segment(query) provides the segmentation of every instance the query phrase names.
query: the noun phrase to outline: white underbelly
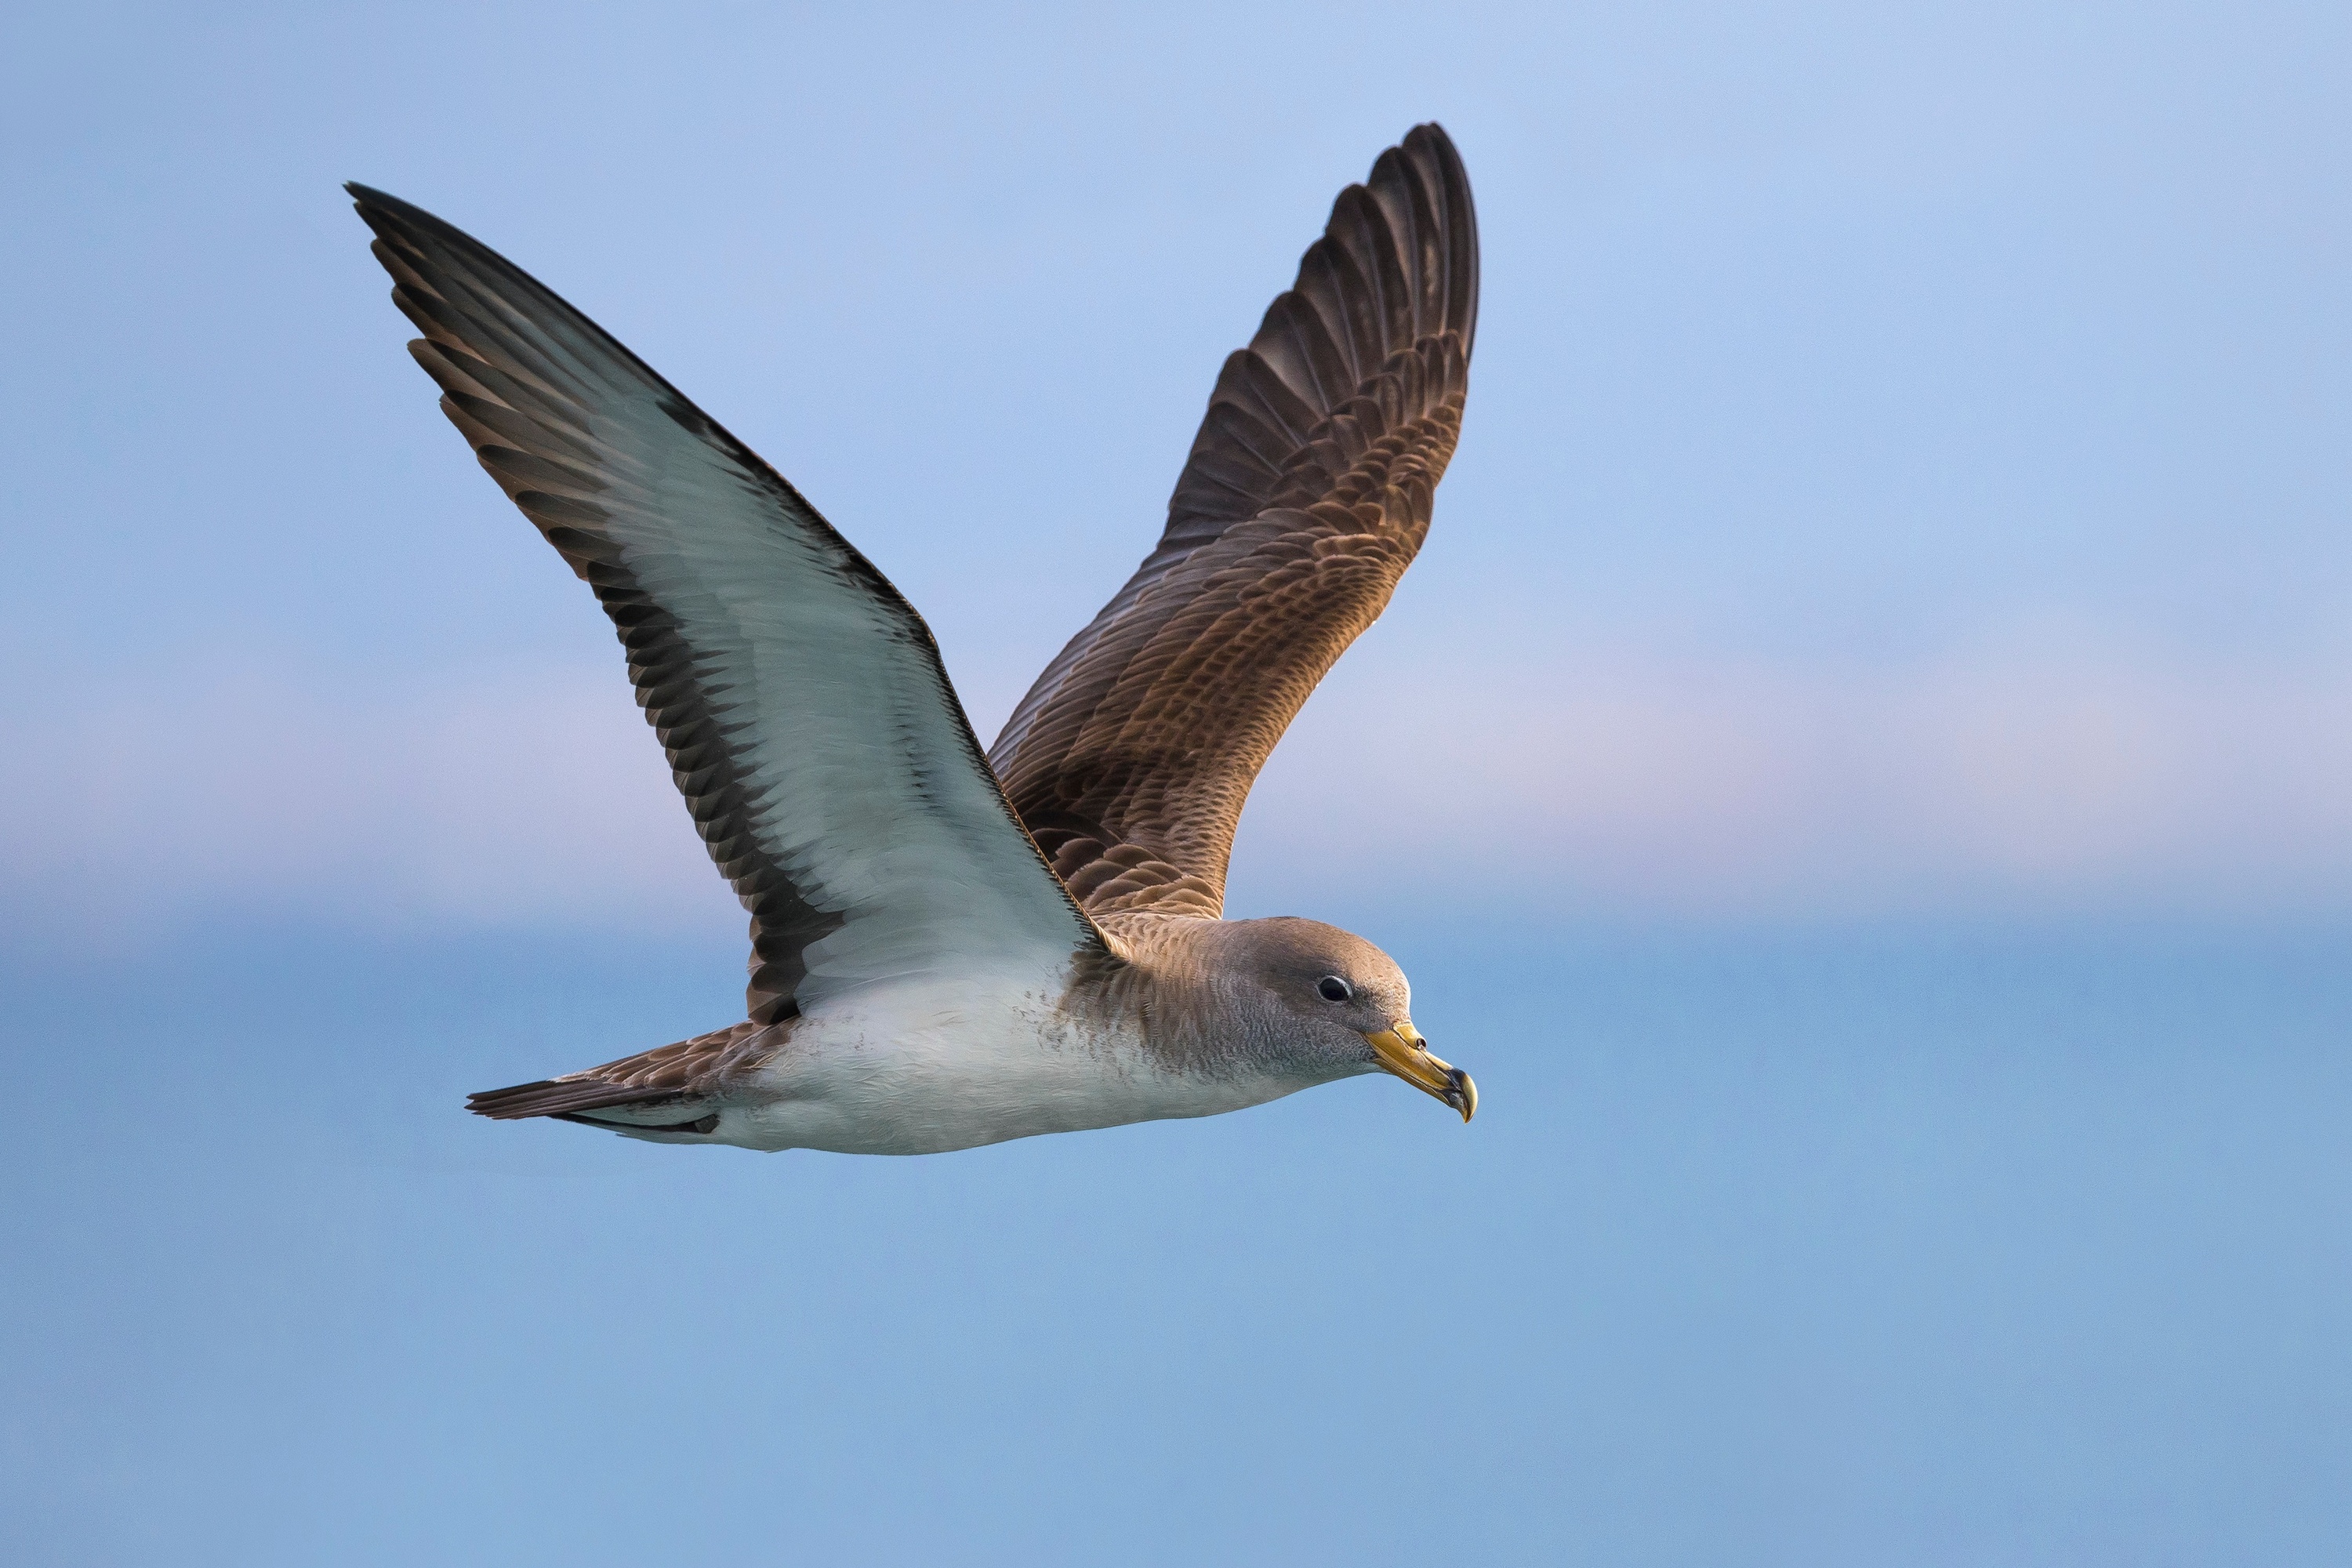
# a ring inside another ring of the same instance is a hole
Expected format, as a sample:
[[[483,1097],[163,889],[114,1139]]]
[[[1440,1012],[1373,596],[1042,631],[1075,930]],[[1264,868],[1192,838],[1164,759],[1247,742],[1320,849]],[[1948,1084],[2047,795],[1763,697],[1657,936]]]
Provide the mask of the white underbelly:
[[[719,1125],[708,1141],[765,1150],[804,1148],[845,1152],[908,1154],[936,1152],[1034,1135],[1223,1112],[1269,1100],[1306,1085],[1270,1079],[1169,1072],[1159,1066],[1126,1030],[1074,1020],[1057,1008],[1063,986],[1059,974],[925,980],[871,989],[799,1019],[785,1047],[757,1071],[746,1095],[721,1110]]]

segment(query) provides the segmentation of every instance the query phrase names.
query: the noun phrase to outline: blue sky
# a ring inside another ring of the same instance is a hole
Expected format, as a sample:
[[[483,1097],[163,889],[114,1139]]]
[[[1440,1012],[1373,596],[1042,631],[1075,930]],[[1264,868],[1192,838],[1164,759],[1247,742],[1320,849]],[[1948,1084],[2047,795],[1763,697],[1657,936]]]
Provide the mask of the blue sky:
[[[958,7],[622,6],[178,7],[21,5],[0,21],[0,163],[11,374],[0,378],[0,1040],[20,1114],[0,1142],[0,1536],[33,1564],[711,1561],[1773,1563],[2333,1563],[2352,1524],[2352,1152],[2343,1139],[2352,905],[2352,13],[2326,5]],[[709,1158],[459,1114],[462,1093],[613,1057],[736,1016],[743,918],[709,868],[628,694],[609,628],[440,417],[339,183],[390,189],[480,235],[590,312],[792,477],[926,612],[983,739],[1149,545],[1220,359],[1247,337],[1342,185],[1425,118],[1448,125],[1476,184],[1486,268],[1467,427],[1421,562],[1277,751],[1241,830],[1231,908],[1331,918],[1381,941],[1414,976],[1417,1018],[1484,1090],[1467,1130],[1395,1084],[1349,1083],[1253,1111],[917,1160]]]
[[[17,240],[0,262],[20,308],[6,405],[12,723],[52,737],[1,763],[10,917],[21,931],[139,905],[164,921],[225,904],[340,922],[729,921],[632,711],[604,626],[440,424],[335,183],[362,177],[466,225],[568,293],[793,476],[931,618],[982,736],[1146,547],[1220,356],[1245,337],[1340,185],[1415,119],[1446,121],[1475,178],[1486,236],[1485,321],[1467,430],[1423,561],[1277,755],[1244,829],[1237,904],[1276,908],[1304,881],[1346,901],[1404,882],[1445,903],[1639,919],[2342,913],[2352,884],[2352,467],[2345,21],[2327,6],[1471,8],[1437,26],[1413,8],[1189,7],[1181,16],[748,7],[186,12],[87,5],[12,21],[5,166]]]

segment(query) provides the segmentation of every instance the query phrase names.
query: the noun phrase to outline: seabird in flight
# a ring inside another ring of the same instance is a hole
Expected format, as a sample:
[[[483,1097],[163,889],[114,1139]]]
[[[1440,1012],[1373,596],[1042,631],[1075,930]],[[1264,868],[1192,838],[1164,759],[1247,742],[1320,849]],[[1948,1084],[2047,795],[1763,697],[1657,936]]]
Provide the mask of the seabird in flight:
[[[637,697],[712,858],[751,917],[746,1021],[590,1069],[471,1097],[488,1118],[556,1117],[657,1142],[885,1153],[945,1152],[1017,1137],[1232,1110],[1356,1074],[1385,1069],[1471,1118],[1476,1089],[1416,1033],[1399,965],[1364,939],[1307,919],[1222,920],[1224,873],[1245,793],[1287,723],[1345,647],[1378,616],[1422,543],[1461,422],[1479,288],[1475,219],[1464,165],[1442,128],[1423,124],[1379,157],[1366,184],[1349,186],[1250,343],[1225,361],[1154,549],[1098,616],[1052,661],[984,754],[915,607],[782,477],[608,334],[504,258],[415,205],[350,185],[400,308],[424,335],[409,345],[483,466],[593,591],[616,626]]]

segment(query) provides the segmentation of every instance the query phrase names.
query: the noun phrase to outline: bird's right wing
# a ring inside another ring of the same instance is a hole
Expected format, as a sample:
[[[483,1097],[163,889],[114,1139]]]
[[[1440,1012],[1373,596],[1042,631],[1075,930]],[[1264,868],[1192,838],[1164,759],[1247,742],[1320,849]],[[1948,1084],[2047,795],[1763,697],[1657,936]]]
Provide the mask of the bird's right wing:
[[[766,1024],[860,984],[1016,954],[1027,960],[1107,950],[1104,938],[1045,865],[984,761],[924,622],[894,587],[778,474],[592,321],[495,252],[416,207],[356,184],[351,188],[402,310],[425,335],[410,347],[445,393],[440,404],[494,479],[593,591],[617,628],[635,688],[710,855],[753,918],[750,1017]]]
[[[1217,917],[1235,826],[1251,783],[1293,716],[1339,655],[1381,613],[1426,534],[1434,492],[1458,437],[1477,310],[1478,244],[1470,188],[1460,160],[1444,130],[1428,123],[1379,156],[1368,182],[1341,192],[1324,236],[1305,253],[1294,288],[1275,300],[1251,345],[1228,358],[1172,500],[1163,537],[1129,583],[1041,675],[989,753],[1012,801],[1066,884],[1095,916],[1139,910]]]

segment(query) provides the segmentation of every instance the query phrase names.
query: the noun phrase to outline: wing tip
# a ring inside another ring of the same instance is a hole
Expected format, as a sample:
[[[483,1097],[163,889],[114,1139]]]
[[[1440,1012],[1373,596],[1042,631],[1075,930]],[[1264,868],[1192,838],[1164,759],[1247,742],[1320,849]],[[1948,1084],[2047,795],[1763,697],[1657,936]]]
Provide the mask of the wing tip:
[[[1429,144],[1453,153],[1458,158],[1458,153],[1450,134],[1440,121],[1433,119],[1412,125],[1401,141],[1400,145]]]
[[[355,209],[364,216],[372,210],[388,216],[408,218],[423,216],[420,209],[386,192],[355,180],[342,182],[342,188],[352,199]]]
[[[1465,354],[1475,346],[1479,288],[1480,259],[1475,201],[1466,167],[1455,144],[1443,124],[1433,119],[1412,127],[1394,151],[1412,163],[1428,162],[1419,171],[1433,187],[1428,194],[1436,200],[1435,216],[1442,229],[1451,261],[1444,287],[1446,326],[1460,334]]]

